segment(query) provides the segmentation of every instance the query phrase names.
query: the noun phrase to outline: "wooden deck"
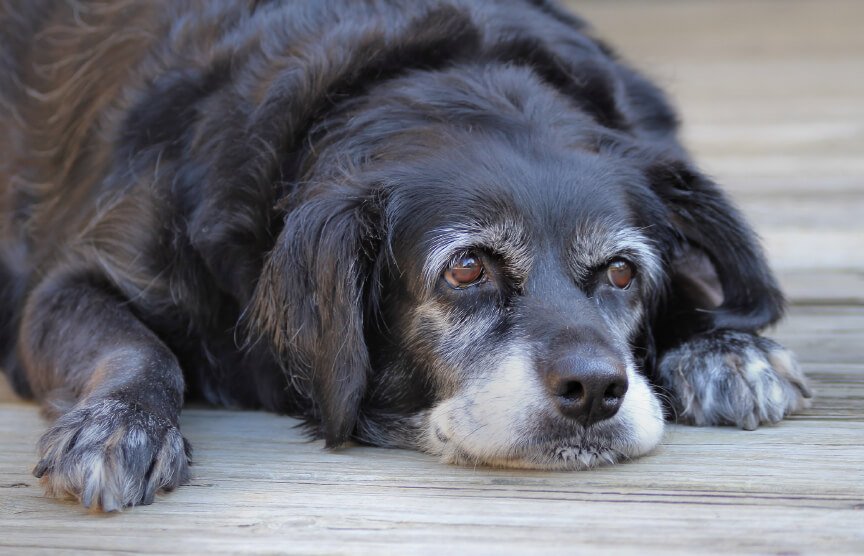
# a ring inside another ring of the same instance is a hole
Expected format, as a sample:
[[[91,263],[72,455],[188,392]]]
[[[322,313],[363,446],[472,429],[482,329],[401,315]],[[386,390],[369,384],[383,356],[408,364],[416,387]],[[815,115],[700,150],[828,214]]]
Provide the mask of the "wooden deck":
[[[629,464],[582,473],[550,473],[447,467],[420,453],[364,448],[325,452],[319,442],[305,442],[290,419],[263,414],[196,409],[185,412],[182,428],[196,448],[193,483],[151,505],[114,515],[89,515],[76,504],[45,499],[30,472],[35,460],[34,444],[45,426],[34,407],[0,391],[0,553],[57,553],[58,549],[158,553],[416,553],[495,554],[652,553],[864,553],[864,32],[864,3],[857,1],[578,1],[579,8],[613,44],[671,91],[684,112],[687,140],[705,167],[727,186],[761,233],[794,306],[774,335],[798,353],[818,392],[812,409],[777,426],[746,432],[725,428],[703,429],[672,426],[657,453]]]

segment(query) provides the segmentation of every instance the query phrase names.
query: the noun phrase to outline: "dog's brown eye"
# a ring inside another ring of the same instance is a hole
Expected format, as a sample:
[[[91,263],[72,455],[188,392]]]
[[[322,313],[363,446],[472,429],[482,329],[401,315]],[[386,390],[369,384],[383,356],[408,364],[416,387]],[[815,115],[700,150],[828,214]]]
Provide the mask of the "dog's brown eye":
[[[617,288],[624,289],[628,287],[632,281],[633,277],[633,268],[628,262],[622,259],[614,259],[609,264],[607,271],[607,275],[609,282]]]
[[[464,288],[472,285],[480,281],[483,276],[483,266],[479,258],[473,253],[469,252],[459,256],[453,262],[449,268],[445,271],[444,276],[445,280],[454,288]]]

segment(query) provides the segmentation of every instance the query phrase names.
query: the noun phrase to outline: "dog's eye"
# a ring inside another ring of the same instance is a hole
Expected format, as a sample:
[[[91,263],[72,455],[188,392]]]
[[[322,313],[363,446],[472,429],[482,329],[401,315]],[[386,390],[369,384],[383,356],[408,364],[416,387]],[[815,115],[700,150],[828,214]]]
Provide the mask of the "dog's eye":
[[[444,277],[450,286],[457,288],[464,288],[480,282],[484,275],[484,269],[480,258],[474,253],[468,252],[458,256],[444,273]]]
[[[626,260],[620,259],[613,259],[609,264],[607,270],[607,278],[612,285],[620,289],[626,289],[631,283],[634,275],[633,268]]]

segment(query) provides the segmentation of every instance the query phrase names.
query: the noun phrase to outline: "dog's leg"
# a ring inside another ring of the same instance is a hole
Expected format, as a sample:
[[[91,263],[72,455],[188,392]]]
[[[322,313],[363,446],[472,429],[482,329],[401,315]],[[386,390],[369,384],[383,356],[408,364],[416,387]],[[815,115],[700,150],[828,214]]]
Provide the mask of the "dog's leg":
[[[807,406],[811,395],[807,382],[792,353],[776,342],[749,332],[724,330],[700,334],[662,355],[658,368],[658,382],[670,396],[670,401],[679,421],[697,425],[735,425],[751,431],[763,423],[775,423],[787,415]]]
[[[85,278],[63,276],[45,281],[31,293],[22,322],[18,348],[21,362],[36,395],[42,399],[48,413],[60,415],[39,442],[39,462],[34,471],[50,496],[75,496],[86,506],[111,511],[138,504],[150,504],[159,489],[170,490],[188,479],[189,447],[177,428],[184,387],[182,374],[175,356],[156,335],[135,317],[127,303],[109,289]]]

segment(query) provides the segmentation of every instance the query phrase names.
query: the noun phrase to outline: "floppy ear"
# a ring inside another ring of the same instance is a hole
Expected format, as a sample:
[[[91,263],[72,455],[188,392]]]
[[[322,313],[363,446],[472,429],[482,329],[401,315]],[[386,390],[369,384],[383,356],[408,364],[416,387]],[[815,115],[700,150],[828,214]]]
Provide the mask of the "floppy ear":
[[[252,299],[249,322],[254,331],[270,339],[293,384],[312,400],[314,417],[320,420],[327,447],[338,446],[349,438],[354,428],[369,370],[369,357],[364,337],[364,300],[377,242],[374,224],[360,202],[347,196],[343,198],[312,199],[289,211],[276,245],[267,258]]]
[[[784,310],[784,300],[755,235],[740,213],[713,182],[693,169],[685,161],[671,161],[651,166],[648,172],[651,187],[665,204],[678,257],[671,262],[673,283],[672,297],[680,293],[690,305],[691,318],[699,323],[698,328],[722,328],[744,330],[757,330],[779,319]],[[704,300],[711,295],[711,282],[716,280],[722,292],[722,301],[717,307],[699,307],[696,300]],[[702,253],[711,262],[707,268]],[[693,327],[696,323],[692,322],[687,325]]]

